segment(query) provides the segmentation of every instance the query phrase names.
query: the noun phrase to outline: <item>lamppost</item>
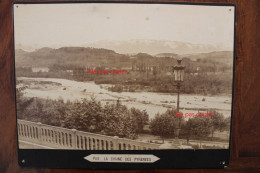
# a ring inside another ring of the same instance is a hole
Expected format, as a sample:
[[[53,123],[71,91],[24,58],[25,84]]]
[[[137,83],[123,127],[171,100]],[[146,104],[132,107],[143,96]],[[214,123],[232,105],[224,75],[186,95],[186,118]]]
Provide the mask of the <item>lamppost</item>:
[[[174,78],[176,83],[177,91],[177,113],[179,113],[179,107],[180,93],[181,83],[182,85],[184,74],[184,70],[185,68],[182,64],[181,66],[182,59],[178,59],[177,62],[179,63],[175,66],[173,66]],[[176,129],[176,138],[178,139],[181,126],[181,123],[179,115],[178,117],[178,125]]]

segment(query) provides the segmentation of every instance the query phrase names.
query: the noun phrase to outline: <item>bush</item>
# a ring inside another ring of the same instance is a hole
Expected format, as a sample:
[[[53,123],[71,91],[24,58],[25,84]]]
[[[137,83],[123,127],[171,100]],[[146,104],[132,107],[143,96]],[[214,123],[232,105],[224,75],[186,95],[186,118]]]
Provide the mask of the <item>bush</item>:
[[[169,137],[173,137],[174,135],[175,129],[177,128],[178,124],[178,120],[175,114],[176,112],[177,111],[173,110],[168,109],[164,114],[157,114],[154,119],[151,120],[150,127],[151,131],[153,135],[157,135],[161,137],[164,143],[164,139]]]
[[[120,85],[114,85],[116,86],[109,87],[108,90],[114,92],[122,92],[123,91],[123,87]]]

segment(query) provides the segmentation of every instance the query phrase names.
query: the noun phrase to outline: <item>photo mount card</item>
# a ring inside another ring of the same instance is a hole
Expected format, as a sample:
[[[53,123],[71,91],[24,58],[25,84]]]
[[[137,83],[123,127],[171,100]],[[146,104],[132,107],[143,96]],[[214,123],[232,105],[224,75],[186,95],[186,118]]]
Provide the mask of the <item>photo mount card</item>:
[[[21,167],[56,168],[120,169],[163,169],[186,168],[223,168],[229,165],[231,134],[231,126],[233,110],[233,98],[235,63],[235,6],[231,4],[152,2],[15,2],[13,6],[16,110],[17,122],[18,162]]]

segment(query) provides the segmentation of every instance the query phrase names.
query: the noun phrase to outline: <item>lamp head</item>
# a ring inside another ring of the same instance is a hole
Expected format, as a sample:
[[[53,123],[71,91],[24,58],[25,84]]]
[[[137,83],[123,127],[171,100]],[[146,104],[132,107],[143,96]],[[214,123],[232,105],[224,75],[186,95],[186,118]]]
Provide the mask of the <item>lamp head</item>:
[[[177,62],[178,64],[177,65],[173,67],[175,80],[177,82],[182,82],[183,81],[184,71],[185,68],[182,64],[181,66],[182,59],[178,59]]]
[[[182,59],[178,59],[177,61],[179,66],[180,64],[181,66]]]

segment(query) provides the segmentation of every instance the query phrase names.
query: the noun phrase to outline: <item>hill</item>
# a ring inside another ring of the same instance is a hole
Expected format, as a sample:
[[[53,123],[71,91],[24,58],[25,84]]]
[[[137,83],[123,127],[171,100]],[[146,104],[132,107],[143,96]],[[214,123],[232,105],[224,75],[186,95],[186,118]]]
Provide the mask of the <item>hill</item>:
[[[233,53],[230,51],[225,51],[205,53],[180,55],[172,53],[162,53],[155,56],[150,55],[146,53],[139,53],[135,55],[131,56],[116,53],[115,51],[101,48],[67,47],[63,47],[58,49],[54,49],[45,47],[32,52],[27,52],[19,49],[15,51],[16,67],[50,67],[56,65],[71,67],[80,66],[97,67],[101,66],[106,67],[114,67],[118,68],[127,67],[132,67],[133,63],[138,65],[142,64],[143,65],[154,66],[158,65],[163,66],[170,66],[175,64],[176,59],[183,57],[183,64],[187,66],[187,71],[194,69],[198,67],[203,68],[215,68],[219,69],[223,67],[228,68],[232,67],[233,61]],[[210,69],[205,71],[211,71]]]
[[[180,55],[173,53],[159,53],[161,54],[156,54],[155,57],[168,57],[179,58],[180,56]]]
[[[219,52],[202,53],[194,54],[190,54],[182,55],[181,57],[189,58],[190,60],[197,61],[202,61],[204,60],[216,62],[225,64],[229,66],[232,66],[233,64],[233,52],[231,51],[217,51]]]
[[[44,47],[33,52],[27,52],[20,49],[16,50],[15,52],[16,66],[19,67],[49,67],[55,64],[64,65],[88,66],[98,66],[101,64],[105,64],[108,66],[131,66],[127,63],[129,62],[129,57],[125,56],[126,55],[119,54],[111,50],[103,49],[76,47],[64,47],[57,49],[48,48]]]

